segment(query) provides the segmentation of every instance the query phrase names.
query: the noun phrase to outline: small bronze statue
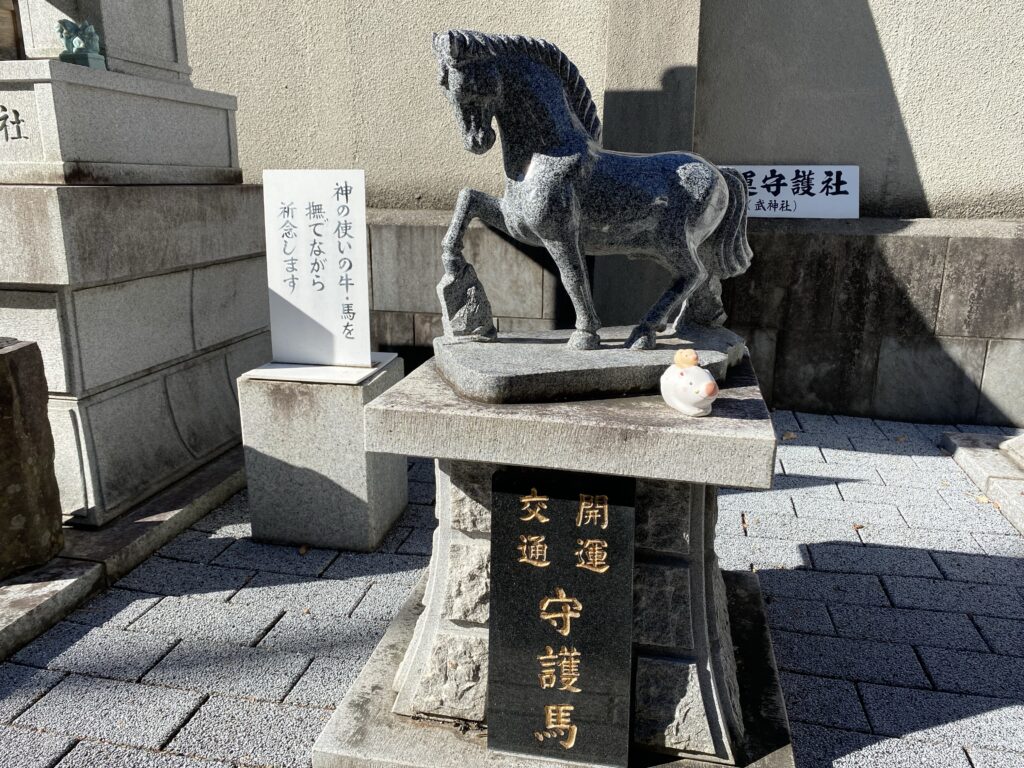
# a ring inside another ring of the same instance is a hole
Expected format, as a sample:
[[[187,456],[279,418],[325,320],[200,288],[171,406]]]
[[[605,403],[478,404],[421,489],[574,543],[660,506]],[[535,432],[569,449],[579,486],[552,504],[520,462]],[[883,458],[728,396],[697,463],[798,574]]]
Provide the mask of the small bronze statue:
[[[94,27],[89,21],[85,20],[79,25],[70,20],[65,19],[58,21],[57,32],[64,44],[65,50],[58,56],[61,61],[97,69],[107,69],[106,62],[100,51],[100,39]]]
[[[469,188],[461,190],[443,246],[444,277],[438,287],[446,335],[488,340],[497,337],[489,302],[472,266],[462,257],[463,234],[474,217],[524,243],[544,246],[553,257],[576,312],[576,329],[567,343],[574,349],[594,349],[600,345],[599,326],[586,270],[584,255],[622,254],[655,260],[671,273],[671,284],[640,321],[624,345],[633,349],[652,349],[669,321],[721,326],[725,319],[719,280],[744,273],[753,258],[746,236],[747,187],[735,169],[719,168],[695,154],[680,152],[640,155],[602,149],[601,126],[590,91],[575,65],[552,43],[529,37],[486,34],[467,30],[451,30],[433,37],[433,48],[439,64],[439,82],[452,105],[466,148],[478,155],[489,151],[496,139],[493,121],[500,127],[506,184],[501,200]]]

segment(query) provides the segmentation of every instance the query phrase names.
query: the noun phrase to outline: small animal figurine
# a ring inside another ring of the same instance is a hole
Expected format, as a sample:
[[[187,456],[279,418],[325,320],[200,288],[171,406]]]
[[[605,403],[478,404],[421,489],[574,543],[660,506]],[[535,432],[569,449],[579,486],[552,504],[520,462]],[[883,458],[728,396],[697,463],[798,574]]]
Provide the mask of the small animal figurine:
[[[697,354],[694,349],[684,349],[676,352],[673,365],[664,372],[660,381],[660,390],[663,398],[670,407],[688,416],[707,416],[711,411],[713,402],[719,394],[719,389],[711,373],[699,366]]]

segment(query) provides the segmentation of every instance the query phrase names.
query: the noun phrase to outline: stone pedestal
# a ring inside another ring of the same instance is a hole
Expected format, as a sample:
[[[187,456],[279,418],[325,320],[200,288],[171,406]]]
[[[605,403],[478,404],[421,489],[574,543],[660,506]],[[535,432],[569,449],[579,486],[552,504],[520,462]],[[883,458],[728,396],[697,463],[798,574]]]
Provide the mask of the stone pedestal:
[[[67,3],[27,0],[19,4],[28,57],[55,57],[62,47],[56,33],[57,17],[93,20],[104,41],[110,73],[52,60],[0,61],[0,102],[9,114],[6,138],[0,142],[0,243],[14,258],[0,260],[0,325],[8,335],[38,340],[44,363],[63,512],[84,524],[101,525],[239,443],[240,428],[234,383],[237,376],[271,358],[260,187],[240,185],[234,125],[235,98],[190,87],[179,1],[80,0]]]
[[[0,580],[15,572],[29,567],[43,565],[60,551],[63,545],[60,499],[53,467],[54,449],[46,408],[47,394],[42,360],[37,344],[0,338]]]
[[[257,540],[357,551],[375,550],[407,505],[407,457],[364,451],[363,414],[365,406],[402,379],[404,361],[390,354],[391,359],[363,381],[347,384],[334,370],[326,366],[300,366],[310,373],[305,381],[274,379],[275,370],[259,369],[245,373],[238,380],[239,400],[253,536]]]
[[[491,490],[491,476],[497,466],[527,466],[630,477],[636,480],[636,533],[632,632],[635,658],[633,740],[638,755],[650,751],[684,762],[747,765],[759,760],[749,718],[765,717],[762,700],[750,693],[753,681],[739,679],[725,586],[715,553],[716,485],[770,488],[776,438],[748,359],[729,372],[712,416],[697,419],[680,416],[656,396],[535,404],[487,405],[460,398],[429,362],[366,409],[367,448],[376,451],[417,453],[437,457],[437,528],[422,611],[394,679],[393,717],[408,722],[424,717],[483,725],[487,688]],[[315,765],[391,765],[385,752],[359,740],[342,721],[344,705],[323,734],[314,756]],[[463,764],[534,765],[530,760],[503,762],[500,756],[478,750],[458,756]],[[774,681],[770,644],[763,642],[758,660],[740,660],[745,669],[760,669]],[[449,755],[413,763],[424,766],[452,765],[458,762]],[[775,701],[780,701],[776,682],[769,683]],[[786,721],[780,705],[776,705],[776,721]]]

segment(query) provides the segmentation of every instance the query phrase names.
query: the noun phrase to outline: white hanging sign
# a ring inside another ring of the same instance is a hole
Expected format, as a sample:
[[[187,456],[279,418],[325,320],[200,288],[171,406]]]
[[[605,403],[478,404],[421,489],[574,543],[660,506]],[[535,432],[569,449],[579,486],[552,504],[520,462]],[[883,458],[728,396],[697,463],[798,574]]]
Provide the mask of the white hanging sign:
[[[371,367],[365,180],[363,170],[268,170],[263,173],[267,263],[273,355],[275,363]]]
[[[765,217],[859,219],[859,167],[847,165],[732,165],[746,180],[748,195],[748,217]]]

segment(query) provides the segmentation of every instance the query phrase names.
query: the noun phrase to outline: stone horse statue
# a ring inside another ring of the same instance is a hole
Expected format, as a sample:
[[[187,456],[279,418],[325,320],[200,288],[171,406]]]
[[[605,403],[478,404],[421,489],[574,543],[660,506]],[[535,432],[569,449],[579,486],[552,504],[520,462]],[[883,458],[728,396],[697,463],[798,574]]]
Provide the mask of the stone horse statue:
[[[479,155],[488,151],[497,139],[492,121],[500,126],[506,185],[501,200],[469,188],[461,191],[443,246],[444,277],[438,286],[446,335],[491,339],[496,337],[489,301],[471,265],[462,256],[463,235],[474,217],[524,243],[544,246],[553,257],[576,313],[576,326],[567,344],[577,350],[598,348],[600,323],[591,294],[584,256],[618,254],[654,259],[672,276],[668,288],[638,323],[625,344],[631,349],[652,349],[671,317],[705,326],[724,323],[720,279],[744,273],[753,257],[746,238],[747,185],[735,169],[720,169],[697,155],[681,152],[641,155],[604,150],[600,144],[601,126],[590,91],[575,65],[554,45],[541,39],[452,30],[433,37],[433,48],[439,64],[439,82],[452,105],[466,148]]]

